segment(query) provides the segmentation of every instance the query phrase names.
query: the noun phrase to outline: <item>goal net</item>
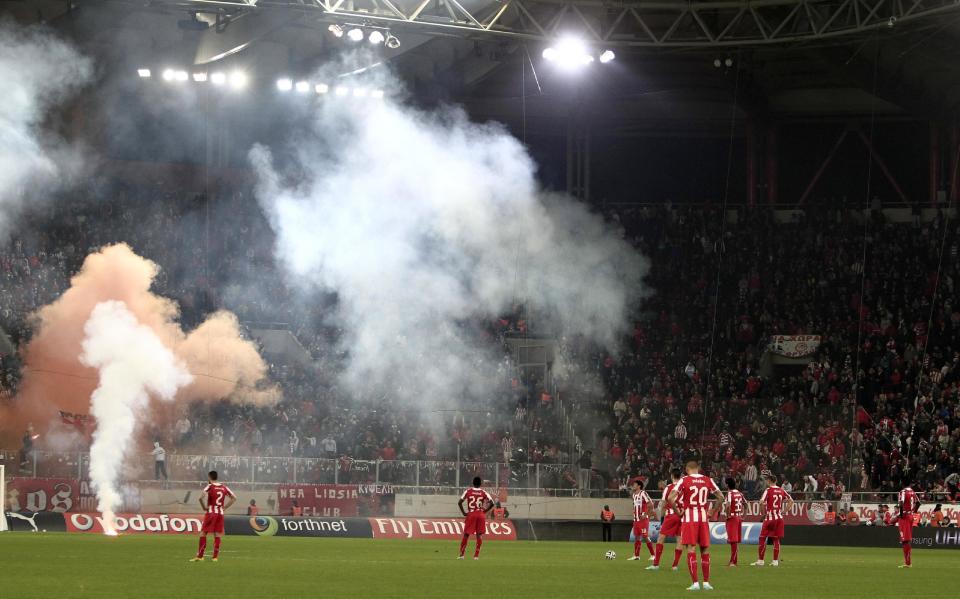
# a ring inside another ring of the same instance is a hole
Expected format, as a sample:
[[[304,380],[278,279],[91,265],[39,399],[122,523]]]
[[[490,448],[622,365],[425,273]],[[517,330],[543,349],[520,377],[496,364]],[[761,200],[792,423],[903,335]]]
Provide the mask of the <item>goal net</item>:
[[[6,515],[7,501],[5,482],[5,466],[0,463],[0,532],[7,530],[7,519]]]

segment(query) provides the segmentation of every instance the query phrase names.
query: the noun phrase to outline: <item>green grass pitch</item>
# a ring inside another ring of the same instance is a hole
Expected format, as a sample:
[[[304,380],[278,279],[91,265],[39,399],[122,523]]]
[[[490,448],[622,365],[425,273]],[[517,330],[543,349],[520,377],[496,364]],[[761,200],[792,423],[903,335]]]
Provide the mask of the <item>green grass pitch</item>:
[[[188,597],[273,598],[343,597],[404,598],[457,598],[473,592],[489,598],[536,598],[652,596],[684,596],[690,582],[685,567],[674,573],[667,567],[658,572],[646,572],[647,561],[628,562],[632,545],[573,542],[486,542],[481,560],[456,561],[457,543],[434,541],[225,537],[220,563],[203,562],[187,563],[196,548],[196,537],[127,535],[112,539],[101,535],[0,533],[1,596],[13,599],[86,597],[97,598],[184,598]],[[728,546],[714,546],[713,595],[726,597],[776,599],[788,597],[871,598],[934,597],[953,593],[960,570],[960,553],[948,550],[914,550],[914,569],[898,570],[902,555],[896,546],[886,549],[819,548],[784,545],[781,567],[727,569]],[[756,559],[756,546],[742,546],[740,560],[743,565]],[[615,562],[603,559],[607,548],[618,552]],[[672,559],[672,546],[667,546],[664,562]]]

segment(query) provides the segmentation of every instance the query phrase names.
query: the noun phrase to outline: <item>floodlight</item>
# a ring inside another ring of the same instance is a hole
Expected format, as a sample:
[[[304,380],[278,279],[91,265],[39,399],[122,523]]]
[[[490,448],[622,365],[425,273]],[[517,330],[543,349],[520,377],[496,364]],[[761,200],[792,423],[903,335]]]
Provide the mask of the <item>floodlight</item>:
[[[226,81],[227,78],[225,74],[221,72],[213,72],[210,77],[211,82],[215,85],[223,85]]]
[[[350,40],[354,42],[358,42],[362,41],[364,37],[364,33],[362,29],[357,28],[353,28],[347,32],[347,36]]]
[[[165,69],[162,73],[162,78],[166,81],[173,81],[175,78],[175,73],[176,72],[171,69]]]
[[[339,38],[343,36],[344,32],[341,26],[336,24],[331,24],[328,29],[335,37]]]
[[[374,30],[369,34],[368,39],[369,42],[374,45],[378,45],[384,43],[386,38],[382,32],[378,30]]]
[[[151,77],[151,73],[150,69],[144,68],[142,68],[137,70],[138,76],[141,78],[149,78]]]
[[[203,72],[192,73],[193,82],[206,82],[208,78],[207,73]]]
[[[188,80],[190,75],[185,71],[175,71],[174,75],[174,79],[179,82],[183,82]]]
[[[379,90],[373,90],[370,94],[372,98],[377,99],[382,99],[384,96],[384,92],[385,91],[377,89]]]
[[[339,96],[346,96],[349,92],[350,91],[348,87],[342,86],[338,86],[336,89],[336,95]]]
[[[277,89],[284,92],[289,91],[293,88],[293,83],[290,79],[286,78],[282,78],[277,81]]]
[[[230,74],[229,80],[231,85],[234,89],[239,89],[244,87],[247,83],[247,78],[246,74],[240,71],[235,71]]]
[[[599,59],[601,63],[605,64],[614,60],[615,56],[614,52],[610,50],[606,50],[600,54]]]
[[[321,84],[323,83],[315,85],[315,90],[317,94],[324,94],[328,93],[330,87],[326,84]]]
[[[367,90],[364,88],[360,87],[353,89],[353,96],[356,97],[360,98],[368,96],[367,95]]]
[[[389,33],[385,42],[385,46],[390,49],[396,49],[400,47],[401,43],[399,39],[395,36]]]
[[[295,85],[296,91],[300,93],[305,93],[309,91],[310,87],[309,83],[306,81],[298,81]]]

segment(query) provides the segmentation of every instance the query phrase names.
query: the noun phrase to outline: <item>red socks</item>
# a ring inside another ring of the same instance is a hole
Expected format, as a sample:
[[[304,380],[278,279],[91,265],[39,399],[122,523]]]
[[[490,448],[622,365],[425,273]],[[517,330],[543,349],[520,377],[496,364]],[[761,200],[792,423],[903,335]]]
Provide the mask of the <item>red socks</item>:
[[[468,535],[464,535],[461,540],[459,555],[462,556],[464,555],[465,551],[468,541],[469,537]]]
[[[674,561],[673,562],[672,567],[677,567],[682,556],[683,551],[679,549],[675,549]]]
[[[480,552],[482,544],[482,539],[481,535],[478,534],[476,540],[476,545],[475,550],[474,557],[479,557]]]
[[[701,555],[701,563],[703,578],[703,582],[709,582],[710,572],[710,554],[706,553]]]
[[[912,548],[911,543],[905,541],[902,546],[904,557],[904,561],[905,565],[912,565]]]
[[[662,555],[664,548],[663,544],[657,544],[655,549],[654,560],[654,566],[659,566]]]
[[[774,542],[774,555],[773,559],[776,561],[779,560],[780,548],[780,539],[775,537]]]
[[[199,540],[199,548],[198,552],[197,557],[200,558],[204,557],[205,550],[206,548],[207,540],[206,536],[201,536]]]
[[[648,540],[647,539],[646,544],[647,548],[651,556],[655,556],[655,552],[653,544]]]
[[[642,542],[640,539],[636,539],[634,545],[634,555],[635,557],[639,557],[640,551],[641,545],[642,547]]]
[[[763,561],[765,557],[767,537],[760,537],[759,544],[759,561]]]
[[[731,543],[730,545],[731,549],[730,564],[737,565],[738,555],[738,543]]]
[[[221,542],[221,537],[215,537],[214,541],[214,545],[213,558],[217,558],[219,554],[220,550]]]
[[[696,583],[698,582],[697,564],[697,559],[696,554],[693,550],[687,553],[688,568],[693,582]]]

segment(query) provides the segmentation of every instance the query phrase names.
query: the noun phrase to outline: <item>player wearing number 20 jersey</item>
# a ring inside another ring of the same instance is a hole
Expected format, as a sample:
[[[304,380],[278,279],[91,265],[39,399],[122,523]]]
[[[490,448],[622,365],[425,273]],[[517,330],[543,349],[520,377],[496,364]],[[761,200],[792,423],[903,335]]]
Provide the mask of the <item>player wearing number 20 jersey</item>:
[[[724,499],[722,493],[712,479],[699,473],[699,460],[691,457],[686,464],[687,475],[681,479],[667,499],[669,505],[676,507],[678,502],[683,506],[681,530],[681,543],[687,547],[687,555],[688,567],[693,583],[687,590],[713,589],[709,582],[710,572],[710,541],[708,511],[711,497],[715,500],[718,510]],[[703,576],[703,587],[699,584],[696,550],[700,546],[701,563]]]
[[[482,535],[486,533],[485,514],[495,505],[492,498],[481,486],[483,480],[479,477],[475,477],[471,488],[466,489],[459,500],[458,505],[465,518],[463,535],[461,541],[459,559],[463,559],[467,543],[471,533],[476,535],[476,545],[474,559],[479,559],[482,542]]]

